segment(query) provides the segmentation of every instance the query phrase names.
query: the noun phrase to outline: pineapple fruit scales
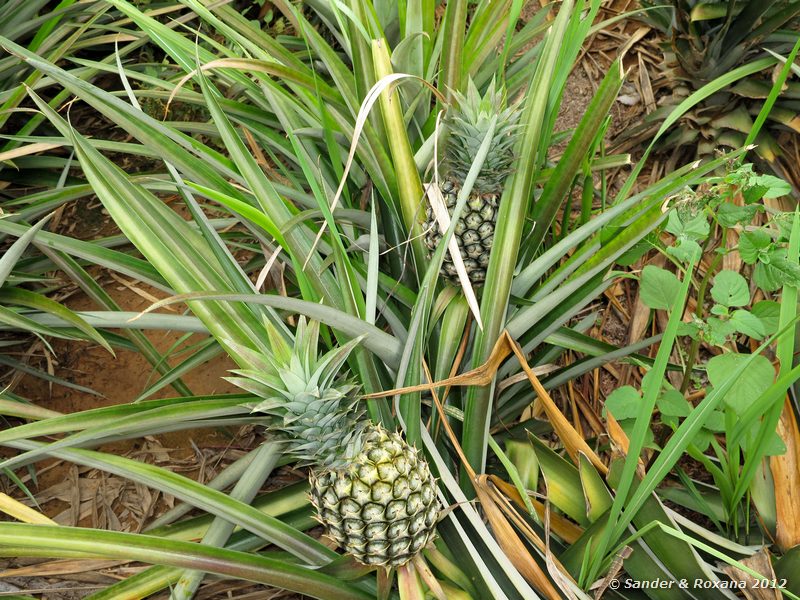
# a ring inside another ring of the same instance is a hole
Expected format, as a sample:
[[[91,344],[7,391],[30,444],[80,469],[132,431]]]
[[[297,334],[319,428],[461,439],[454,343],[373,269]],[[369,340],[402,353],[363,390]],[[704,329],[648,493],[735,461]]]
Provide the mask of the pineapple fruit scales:
[[[433,540],[439,509],[435,481],[424,458],[399,435],[367,420],[355,385],[339,376],[340,369],[359,340],[354,340],[319,357],[317,351],[320,324],[300,319],[293,349],[275,330],[269,330],[273,356],[249,353],[256,369],[235,371],[230,381],[264,399],[253,406],[253,410],[274,415],[277,420],[273,428],[286,434],[290,452],[302,464],[311,466],[311,500],[327,533],[346,552],[365,564],[389,567],[402,566]]]
[[[454,231],[454,236],[472,286],[482,285],[485,281],[503,186],[515,160],[514,148],[520,113],[515,106],[505,107],[505,90],[497,89],[492,81],[483,97],[470,79],[466,94],[454,93],[454,105],[449,108],[445,120],[447,139],[443,156],[444,178],[439,189],[452,217],[459,193],[480,147],[488,131],[493,117],[497,119],[489,153],[480,170]],[[432,208],[427,206],[424,242],[432,254],[442,241],[443,235],[434,216]],[[457,270],[448,251],[443,260],[441,275],[450,282],[458,286]]]

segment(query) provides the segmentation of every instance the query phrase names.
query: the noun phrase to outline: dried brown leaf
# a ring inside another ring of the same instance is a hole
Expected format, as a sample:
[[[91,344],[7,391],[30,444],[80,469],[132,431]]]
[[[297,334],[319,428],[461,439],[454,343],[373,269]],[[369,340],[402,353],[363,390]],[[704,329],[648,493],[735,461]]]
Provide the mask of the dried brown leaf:
[[[776,533],[776,541],[779,547],[786,550],[800,544],[800,432],[789,400],[787,397],[776,431],[784,443],[787,449],[784,454],[770,457],[770,468],[773,476],[775,491],[777,520]]]
[[[720,569],[724,572],[735,582],[743,582],[747,585],[740,590],[748,600],[779,600],[781,597],[779,590],[770,588],[753,588],[758,580],[749,574],[735,567],[729,565],[725,565]],[[767,548],[763,548],[762,550],[750,556],[739,561],[745,566],[762,575],[765,580],[774,581],[776,578]]]
[[[725,245],[727,252],[722,259],[722,269],[731,270],[738,272],[742,266],[742,261],[738,252],[731,252],[734,248],[738,247],[739,237],[738,231],[734,228],[730,228],[728,232]],[[740,192],[732,198],[732,203],[737,206],[744,206],[744,200]]]
[[[642,53],[638,53],[639,77],[639,83],[646,112],[649,114],[657,108],[655,96],[653,90],[651,81],[647,67]]]
[[[605,465],[562,413],[529,365],[521,348],[508,332],[504,331],[496,343],[487,361],[477,368],[457,376],[440,381],[395,389],[366,395],[366,399],[385,397],[420,391],[431,391],[444,386],[485,386],[492,382],[499,367],[512,352],[517,358],[538,396],[537,403],[540,403],[554,430],[561,440],[567,452],[577,465],[578,453],[584,453],[602,474],[606,474],[608,469]]]
[[[545,573],[531,555],[499,505],[502,501],[502,497],[492,485],[488,484],[486,475],[481,475],[473,482],[479,501],[495,535],[496,540],[512,563],[527,581],[541,594],[549,600],[561,600],[561,596]],[[531,529],[528,538],[544,549],[544,543]]]
[[[131,561],[119,560],[91,559],[65,559],[50,561],[13,569],[6,569],[0,572],[0,577],[4,578],[13,577],[26,577],[30,576],[45,577],[50,577],[60,575],[91,572],[110,568],[125,564]]]

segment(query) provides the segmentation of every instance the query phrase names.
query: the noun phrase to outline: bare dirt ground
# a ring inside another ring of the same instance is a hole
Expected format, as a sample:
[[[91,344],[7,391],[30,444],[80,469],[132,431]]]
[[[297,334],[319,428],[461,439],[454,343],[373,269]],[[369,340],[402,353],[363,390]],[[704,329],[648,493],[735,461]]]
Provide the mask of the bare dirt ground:
[[[90,392],[50,383],[29,374],[15,380],[13,391],[35,402],[36,406],[65,414],[133,402],[161,376],[139,352],[116,350],[116,357],[96,345],[53,339],[51,352],[40,342],[33,342],[26,350],[28,362]],[[61,525],[98,527],[116,531],[138,532],[154,518],[176,505],[176,499],[126,479],[57,459],[38,462],[20,479],[36,497],[37,509]],[[160,466],[204,483],[263,440],[252,427],[237,429],[213,429],[181,431],[100,446],[99,450]],[[147,568],[143,565],[117,561],[77,560],[7,559],[0,559],[0,597],[6,593],[21,592],[46,600],[76,600]],[[118,233],[98,201],[71,204],[60,217],[59,231],[85,240]],[[97,279],[122,310],[140,312],[165,295],[157,290],[106,271],[97,271]],[[182,379],[194,395],[204,395],[241,391],[222,379],[234,365],[224,354],[195,369]],[[246,583],[208,580],[197,598],[274,598],[290,596]],[[146,336],[172,367],[188,356],[184,353],[204,337],[173,332],[149,331]],[[67,289],[61,291],[64,304],[75,311],[99,309],[83,292]],[[150,395],[146,399],[167,398],[178,394],[169,385]],[[4,490],[29,505],[35,505],[13,483]]]

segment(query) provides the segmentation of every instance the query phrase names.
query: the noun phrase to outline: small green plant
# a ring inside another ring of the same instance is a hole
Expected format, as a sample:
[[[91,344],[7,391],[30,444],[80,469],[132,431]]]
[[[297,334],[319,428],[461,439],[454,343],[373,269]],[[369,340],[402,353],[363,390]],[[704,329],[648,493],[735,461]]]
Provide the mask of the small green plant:
[[[689,446],[689,455],[704,465],[720,492],[724,527],[737,536],[744,517],[748,527],[749,488],[754,472],[748,465],[748,456],[758,460],[786,451],[779,437],[766,429],[764,420],[747,420],[755,400],[767,392],[775,381],[775,368],[765,354],[750,355],[748,340],[762,341],[779,330],[780,304],[768,296],[785,286],[800,286],[800,270],[796,256],[788,256],[793,214],[772,210],[763,200],[781,196],[791,191],[782,179],[753,172],[752,165],[731,163],[723,176],[710,178],[702,190],[685,192],[674,197],[664,230],[673,237],[663,250],[680,271],[706,257],[709,263],[704,273],[699,271],[690,291],[697,308],[680,323],[677,332],[688,343],[675,345],[683,365],[683,379],[679,391],[664,380],[656,404],[660,414],[661,435],[648,438],[657,449],[692,409],[685,397],[686,392],[706,393],[725,382],[733,372],[741,374]],[[682,289],[678,277],[667,269],[648,264],[641,272],[640,298],[651,309],[670,309]],[[626,420],[635,415],[639,392],[628,386],[615,390],[607,399],[606,409],[627,429]],[[719,268],[727,255],[740,256],[740,269]],[[701,350],[711,354],[703,364],[697,364]],[[695,489],[696,507],[705,504]],[[738,245],[728,244],[733,235],[738,237]]]

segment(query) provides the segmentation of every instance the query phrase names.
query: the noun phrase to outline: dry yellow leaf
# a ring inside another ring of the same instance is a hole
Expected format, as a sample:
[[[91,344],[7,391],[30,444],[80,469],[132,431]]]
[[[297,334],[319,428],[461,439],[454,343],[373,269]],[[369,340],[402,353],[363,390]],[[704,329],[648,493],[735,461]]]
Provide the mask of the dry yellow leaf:
[[[777,428],[777,433],[783,441],[787,449],[784,454],[770,457],[770,468],[773,476],[776,502],[777,525],[776,530],[776,541],[779,547],[786,550],[800,544],[800,432],[790,404],[787,397]]]

